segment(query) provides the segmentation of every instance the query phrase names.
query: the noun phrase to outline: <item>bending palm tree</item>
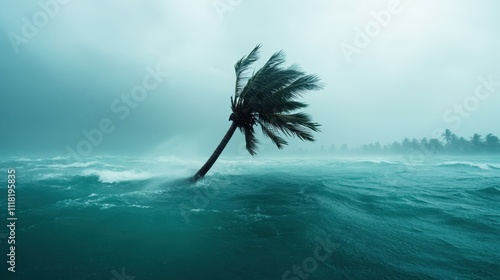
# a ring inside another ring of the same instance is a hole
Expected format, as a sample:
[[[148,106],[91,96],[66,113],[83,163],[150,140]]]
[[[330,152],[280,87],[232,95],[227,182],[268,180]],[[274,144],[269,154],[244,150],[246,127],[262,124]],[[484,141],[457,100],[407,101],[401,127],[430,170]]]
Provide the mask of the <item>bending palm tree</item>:
[[[446,129],[444,133],[441,135],[446,142],[447,144],[451,144],[453,137],[454,134],[448,129]]]
[[[320,125],[312,121],[308,114],[300,113],[292,113],[296,110],[307,107],[307,104],[295,100],[307,91],[321,89],[320,80],[316,75],[308,75],[303,72],[295,65],[287,68],[282,67],[285,61],[284,52],[276,52],[263,67],[249,77],[247,76],[249,68],[259,57],[260,44],[235,64],[236,82],[234,98],[231,96],[231,105],[232,113],[229,118],[232,123],[226,134],[216,149],[208,160],[194,176],[192,180],[197,181],[205,175],[213,165],[238,127],[245,136],[246,149],[252,156],[256,155],[258,142],[255,133],[254,126],[259,125],[264,135],[270,138],[280,150],[289,143],[281,136],[295,136],[304,141],[315,141],[312,132],[318,132]]]

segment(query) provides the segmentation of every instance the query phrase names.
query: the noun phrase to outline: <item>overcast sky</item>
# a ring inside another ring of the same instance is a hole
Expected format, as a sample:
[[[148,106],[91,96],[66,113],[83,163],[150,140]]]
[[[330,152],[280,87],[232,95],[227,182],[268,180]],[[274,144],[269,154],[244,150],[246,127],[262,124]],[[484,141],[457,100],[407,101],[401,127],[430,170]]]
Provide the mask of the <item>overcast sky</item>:
[[[458,135],[468,137],[474,133],[500,135],[500,67],[499,50],[500,2],[494,0],[472,1],[377,0],[271,1],[258,0],[122,1],[41,0],[37,1],[3,1],[0,13],[0,79],[2,87],[0,97],[0,155],[66,154],[88,138],[82,131],[94,138],[89,154],[137,154],[146,155],[180,153],[205,156],[210,154],[229,126],[229,99],[234,89],[234,63],[259,43],[263,43],[261,65],[273,52],[284,49],[289,63],[297,63],[307,72],[319,74],[325,85],[324,90],[306,95],[304,100],[311,105],[306,109],[323,127],[316,144],[291,142],[289,149],[347,144],[354,146],[378,141],[384,144],[407,137],[431,138],[436,131],[450,128]],[[242,137],[235,135],[226,154],[241,153]],[[87,152],[88,146],[80,149]]]

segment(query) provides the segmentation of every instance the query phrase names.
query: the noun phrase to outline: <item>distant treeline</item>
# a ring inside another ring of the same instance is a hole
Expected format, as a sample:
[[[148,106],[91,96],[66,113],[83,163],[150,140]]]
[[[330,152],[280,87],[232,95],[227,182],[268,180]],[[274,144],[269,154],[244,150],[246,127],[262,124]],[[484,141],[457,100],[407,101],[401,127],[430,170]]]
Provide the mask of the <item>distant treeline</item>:
[[[404,154],[416,151],[421,151],[426,154],[477,154],[500,153],[500,141],[498,137],[492,134],[489,134],[484,137],[476,133],[469,138],[459,137],[447,129],[442,135],[442,140],[434,138],[429,139],[425,138],[419,139],[411,139],[405,138],[400,142],[396,141],[391,144],[383,145],[379,143],[375,143],[364,145],[359,148],[351,149],[345,144],[338,150],[333,145],[330,147],[330,151],[349,153],[391,154]]]

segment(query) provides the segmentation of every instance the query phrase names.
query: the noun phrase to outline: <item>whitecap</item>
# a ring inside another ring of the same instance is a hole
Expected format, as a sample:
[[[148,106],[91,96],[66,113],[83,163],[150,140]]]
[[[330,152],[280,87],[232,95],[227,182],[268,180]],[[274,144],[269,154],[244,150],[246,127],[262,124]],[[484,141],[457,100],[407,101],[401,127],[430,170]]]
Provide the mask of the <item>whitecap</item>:
[[[38,179],[38,180],[42,181],[42,180],[59,179],[63,179],[63,174],[59,173],[45,173],[47,174],[40,175]]]
[[[24,162],[38,161],[42,161],[43,160],[39,158],[35,159],[31,158],[32,159],[28,158],[24,158],[20,157],[22,158],[14,158],[12,159],[13,161]]]
[[[95,161],[90,161],[92,162],[76,162],[69,164],[53,164],[47,165],[47,167],[52,168],[63,168],[84,167],[88,167],[94,165],[106,165],[107,167],[107,164],[103,164],[99,162]]]
[[[147,206],[135,204],[131,204],[130,206],[129,204],[129,207],[140,208],[146,209],[148,208],[152,208],[151,206]]]
[[[123,171],[101,170],[90,169],[92,170],[86,170],[83,172],[83,176],[97,176],[100,182],[105,183],[114,183],[130,181],[138,181],[150,179],[155,176],[148,172],[136,171],[129,171],[131,170]]]
[[[57,156],[49,159],[50,160],[56,161],[59,160],[66,160],[70,158],[70,157]]]
[[[384,164],[389,164],[393,165],[397,164],[397,163],[387,160],[381,160],[373,159],[371,160],[362,160],[361,162],[367,163]]]
[[[489,164],[485,163],[478,163],[463,161],[448,161],[437,165],[440,166],[461,166],[477,168],[481,169],[486,170],[490,169],[490,167],[497,168],[494,166],[490,166]]]
[[[78,208],[97,207],[101,209],[101,210],[108,209],[113,207],[117,207],[117,205],[115,204],[103,202],[108,198],[104,197],[98,197],[100,198],[92,199],[85,199],[81,198],[73,199],[68,199],[60,201],[57,202],[56,205],[61,208]]]

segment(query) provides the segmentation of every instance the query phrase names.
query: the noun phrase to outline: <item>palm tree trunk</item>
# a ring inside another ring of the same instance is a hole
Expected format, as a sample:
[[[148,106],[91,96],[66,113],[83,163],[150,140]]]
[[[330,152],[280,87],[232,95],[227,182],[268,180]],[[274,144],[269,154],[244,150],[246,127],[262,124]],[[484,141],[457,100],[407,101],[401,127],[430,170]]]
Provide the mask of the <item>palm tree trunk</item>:
[[[193,177],[192,180],[196,182],[197,181],[205,175],[210,169],[216,161],[222,152],[233,135],[237,127],[236,123],[233,121],[230,127],[224,137],[219,144],[213,153],[207,161]]]

